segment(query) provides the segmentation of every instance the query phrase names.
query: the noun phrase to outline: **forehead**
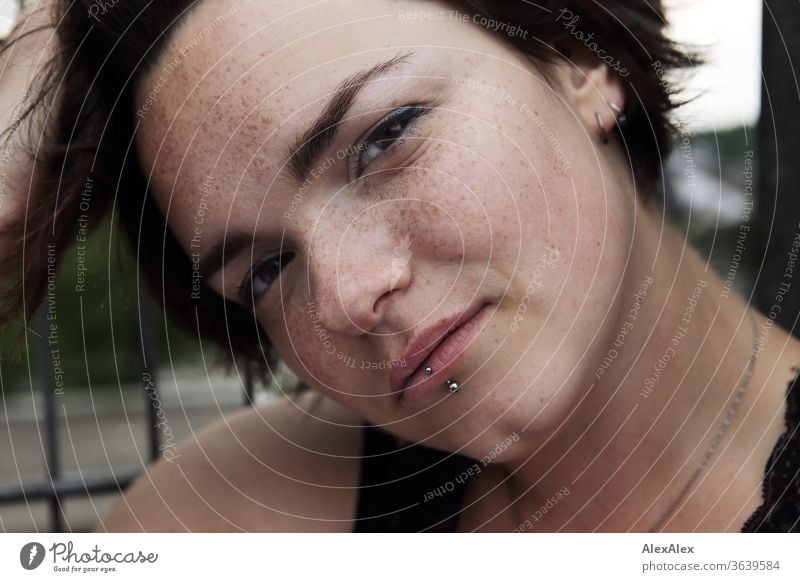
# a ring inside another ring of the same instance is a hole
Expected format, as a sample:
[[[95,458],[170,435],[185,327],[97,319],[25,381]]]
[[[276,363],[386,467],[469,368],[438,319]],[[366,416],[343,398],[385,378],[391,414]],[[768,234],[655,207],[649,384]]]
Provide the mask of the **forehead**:
[[[382,0],[359,1],[337,0],[312,2],[303,0],[205,1],[186,17],[154,67],[137,87],[137,148],[162,209],[169,202],[172,214],[182,202],[192,204],[193,195],[208,187],[208,176],[213,175],[215,188],[239,190],[248,179],[263,183],[278,172],[291,139],[307,127],[310,120],[316,117],[341,80],[401,53],[425,53],[434,39],[449,49],[455,48],[467,27],[452,18],[445,17],[447,10],[439,2]],[[415,75],[425,74],[425,59],[416,59]],[[444,55],[438,54],[436,59],[440,64]],[[391,75],[382,83],[392,83]]]

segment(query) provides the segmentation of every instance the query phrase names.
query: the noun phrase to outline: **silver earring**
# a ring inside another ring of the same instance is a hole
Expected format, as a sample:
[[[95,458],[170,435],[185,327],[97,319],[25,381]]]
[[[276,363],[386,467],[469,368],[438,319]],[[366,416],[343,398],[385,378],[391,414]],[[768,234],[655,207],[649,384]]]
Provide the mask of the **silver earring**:
[[[620,128],[624,126],[627,122],[627,116],[619,106],[612,102],[610,102],[609,105],[612,110],[618,115],[616,120],[617,124]]]
[[[427,366],[424,370],[425,376],[428,377],[432,375],[433,371],[431,367],[429,366]]]
[[[460,388],[458,382],[452,379],[448,379],[446,383],[446,385],[448,389],[451,393],[456,393]]]
[[[601,130],[600,141],[604,145],[608,143],[608,138],[604,121],[598,112],[595,112],[595,116],[600,129]]]

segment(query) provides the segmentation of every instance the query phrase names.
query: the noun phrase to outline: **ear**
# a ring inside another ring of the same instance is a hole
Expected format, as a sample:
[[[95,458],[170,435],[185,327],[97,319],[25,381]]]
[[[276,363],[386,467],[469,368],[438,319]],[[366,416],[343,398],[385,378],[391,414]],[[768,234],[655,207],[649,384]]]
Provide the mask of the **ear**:
[[[600,140],[613,132],[618,120],[625,110],[625,93],[622,82],[615,72],[601,59],[582,45],[572,44],[565,53],[567,57],[562,65],[561,78],[567,92],[571,95],[575,112],[590,132]]]

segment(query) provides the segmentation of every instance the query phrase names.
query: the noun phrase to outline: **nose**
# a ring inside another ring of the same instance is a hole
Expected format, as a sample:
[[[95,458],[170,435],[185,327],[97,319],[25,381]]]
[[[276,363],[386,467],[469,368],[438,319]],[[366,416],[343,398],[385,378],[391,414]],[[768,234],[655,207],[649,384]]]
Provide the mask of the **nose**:
[[[394,236],[379,224],[357,228],[352,225],[336,232],[328,229],[319,233],[309,265],[311,270],[312,286],[315,291],[316,307],[321,323],[328,332],[355,336],[373,331],[385,317],[386,305],[393,293],[407,288],[411,280],[411,238]]]

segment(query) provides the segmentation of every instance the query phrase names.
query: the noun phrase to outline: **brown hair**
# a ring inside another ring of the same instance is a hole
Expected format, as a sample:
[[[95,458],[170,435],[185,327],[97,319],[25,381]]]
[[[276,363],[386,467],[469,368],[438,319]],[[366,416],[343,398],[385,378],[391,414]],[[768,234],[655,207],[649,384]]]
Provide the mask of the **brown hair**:
[[[192,298],[192,266],[155,204],[134,149],[134,88],[145,73],[155,66],[171,34],[199,0],[112,0],[55,0],[51,22],[57,22],[58,50],[39,80],[32,103],[24,113],[27,117],[54,105],[44,145],[36,153],[37,172],[42,173],[24,223],[13,225],[11,234],[22,244],[0,250],[3,272],[12,276],[0,291],[0,326],[5,324],[24,306],[29,318],[45,294],[47,259],[44,246],[51,240],[60,255],[74,238],[81,197],[88,177],[94,181],[88,223],[96,225],[115,199],[123,228],[135,251],[144,277],[154,296],[177,324],[221,346],[227,355],[254,363],[263,375],[277,360],[270,343],[250,311],[203,286],[198,298]],[[625,77],[627,124],[619,131],[639,188],[648,191],[655,187],[673,130],[667,115],[675,106],[663,74],[693,61],[664,36],[665,21],[660,1],[610,0],[601,4],[588,0],[540,0],[535,4],[521,0],[447,0],[448,4],[477,25],[488,25],[501,37],[544,64],[566,56],[560,50],[569,42],[583,42],[587,49],[613,56],[617,72]]]

